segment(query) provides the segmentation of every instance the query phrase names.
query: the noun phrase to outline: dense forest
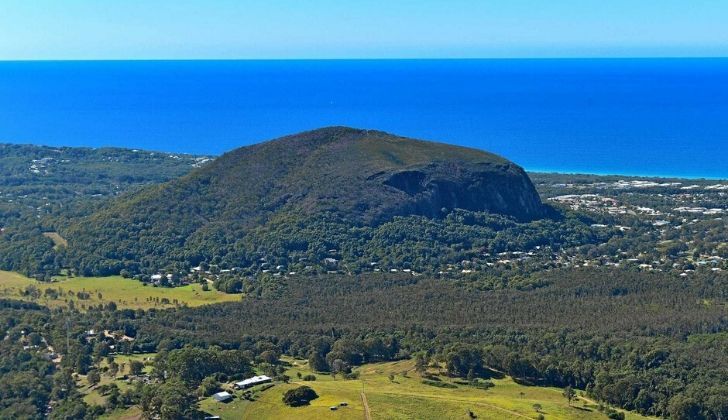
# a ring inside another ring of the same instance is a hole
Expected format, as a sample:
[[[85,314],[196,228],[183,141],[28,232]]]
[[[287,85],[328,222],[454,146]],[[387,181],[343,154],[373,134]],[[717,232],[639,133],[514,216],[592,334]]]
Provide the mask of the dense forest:
[[[174,378],[158,376],[168,387],[139,385],[113,401],[117,406],[140,404],[151,413],[173,388],[197,392],[214,379],[228,381],[245,375],[253,362],[274,377],[280,374],[275,362],[281,354],[307,358],[317,370],[346,374],[350,368],[368,362],[414,358],[424,363],[442,362],[453,376],[487,378],[507,374],[524,384],[566,386],[582,389],[600,401],[643,413],[680,419],[723,418],[728,414],[726,399],[728,372],[725,298],[728,293],[728,278],[723,274],[696,277],[687,281],[660,273],[616,273],[602,269],[571,269],[538,274],[547,286],[531,290],[479,291],[464,283],[389,274],[367,274],[348,277],[322,275],[284,283],[280,288],[242,301],[190,309],[137,311],[95,307],[86,312],[49,310],[27,304],[5,302],[2,312],[8,340],[2,345],[14,350],[4,352],[3,390],[14,399],[4,399],[6,413],[37,410],[41,413],[50,399],[92,415],[106,408],[87,406],[72,394],[58,398],[52,385],[70,371],[88,374],[95,361],[111,355],[101,340],[89,340],[86,331],[107,329],[135,337],[116,352],[158,352],[153,373],[174,372]],[[20,344],[48,339],[60,353],[65,353],[69,333],[72,358],[65,358],[57,369],[32,351],[20,352]],[[29,386],[39,388],[32,393],[25,391]]]
[[[90,214],[112,198],[135,191],[142,187],[174,179],[207,162],[210,158],[185,155],[112,148],[99,149],[0,144],[0,261],[0,268],[22,272],[29,275],[47,277],[58,272],[64,265],[62,254],[53,250],[54,243],[42,233],[55,231],[67,224],[72,218]]]
[[[535,174],[518,191],[537,192],[533,216],[471,206],[458,189],[460,205],[442,206],[442,181],[472,182],[474,162],[522,181],[520,169],[493,155],[421,143],[412,153],[402,152],[405,139],[343,131],[355,152],[373,154],[364,173],[347,174],[343,183],[328,182],[343,167],[320,149],[315,136],[292,154],[283,153],[293,139],[273,147],[239,151],[215,163],[199,157],[115,149],[79,149],[0,145],[0,269],[21,272],[44,281],[59,281],[59,274],[82,276],[118,274],[136,279],[151,287],[175,287],[191,281],[243,296],[239,302],[161,310],[130,310],[112,302],[102,305],[74,305],[71,296],[62,308],[48,308],[32,303],[0,299],[0,418],[93,418],[135,405],[148,417],[170,419],[200,417],[196,399],[220,390],[220,384],[261,372],[285,383],[281,355],[307,359],[315,371],[348,377],[354,368],[369,362],[414,359],[418,366],[444,366],[448,375],[470,381],[510,375],[523,385],[573,387],[604,404],[675,419],[728,419],[728,217],[728,184],[717,181]],[[296,160],[302,154],[319,152],[319,156],[294,170],[293,179],[325,167],[312,184],[285,184],[292,178],[266,163],[272,183],[260,177],[249,191],[239,169],[249,152],[263,162]],[[422,159],[431,154],[464,160],[461,177],[449,178],[441,165],[428,166]],[[88,402],[80,390],[80,380],[98,384],[103,403]],[[55,289],[38,282],[25,298],[32,300]],[[98,377],[116,378],[123,369],[130,386],[121,388]],[[230,200],[219,200],[234,180],[241,194]],[[153,360],[122,362],[123,356],[153,354]],[[484,186],[475,196],[493,192]],[[377,203],[383,197],[397,204]]]

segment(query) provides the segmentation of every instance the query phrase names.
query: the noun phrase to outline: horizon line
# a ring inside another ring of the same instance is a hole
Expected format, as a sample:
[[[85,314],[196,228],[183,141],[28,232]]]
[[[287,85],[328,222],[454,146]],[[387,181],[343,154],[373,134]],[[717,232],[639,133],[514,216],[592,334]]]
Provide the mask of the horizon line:
[[[728,176],[724,177],[707,175],[687,174],[680,175],[674,174],[625,173],[613,172],[609,170],[592,170],[544,168],[537,168],[518,165],[523,168],[526,173],[533,174],[579,176],[619,177],[634,178],[661,179],[666,180],[722,181],[728,181]],[[218,154],[200,154],[180,151],[176,152],[154,149],[114,146],[91,146],[81,145],[77,146],[57,145],[52,145],[40,143],[24,142],[14,142],[0,139],[0,146],[25,146],[40,147],[54,149],[62,148],[98,150],[103,149],[127,150],[154,153],[167,154],[175,154],[216,159],[226,152]],[[441,142],[451,146],[466,147],[455,143]],[[239,148],[251,146],[259,142],[237,147]],[[504,159],[510,160],[504,156]]]
[[[520,60],[524,61],[569,60],[699,60],[713,60],[728,59],[728,55],[710,56],[692,56],[688,55],[662,56],[651,56],[554,56],[532,57],[523,56],[505,57],[329,57],[310,58],[302,57],[285,58],[281,57],[239,58],[57,58],[0,59],[0,63],[50,62],[160,62],[185,61],[189,62],[198,61],[328,61],[499,61]]]

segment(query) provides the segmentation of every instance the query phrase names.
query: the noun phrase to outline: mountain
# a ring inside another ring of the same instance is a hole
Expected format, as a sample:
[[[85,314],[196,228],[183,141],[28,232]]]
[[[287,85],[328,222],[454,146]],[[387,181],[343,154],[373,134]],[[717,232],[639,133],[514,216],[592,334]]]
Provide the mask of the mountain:
[[[535,189],[523,169],[508,160],[483,151],[439,143],[409,139],[378,131],[331,127],[302,133],[234,150],[181,178],[114,201],[110,206],[70,227],[65,232],[71,253],[82,260],[88,255],[102,256],[112,266],[119,261],[138,261],[153,255],[173,255],[176,260],[207,260],[224,252],[220,249],[271,221],[294,216],[300,219],[322,214],[351,226],[376,226],[399,216],[443,217],[455,208],[508,216],[522,222],[543,217],[546,212]]]

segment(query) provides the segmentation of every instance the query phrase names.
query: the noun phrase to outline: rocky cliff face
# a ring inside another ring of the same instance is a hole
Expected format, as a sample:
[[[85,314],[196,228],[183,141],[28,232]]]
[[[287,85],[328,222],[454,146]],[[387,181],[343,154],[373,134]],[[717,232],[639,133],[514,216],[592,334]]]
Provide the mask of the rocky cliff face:
[[[531,220],[544,215],[544,209],[539,197],[525,172],[519,167],[510,163],[469,163],[448,161],[433,163],[420,168],[411,168],[382,176],[384,184],[404,193],[408,197],[402,197],[402,202],[392,204],[392,214],[415,214],[436,217],[449,210],[456,208],[510,215],[520,220]]]
[[[491,212],[515,217],[520,220],[531,220],[545,215],[539,196],[525,172],[517,165],[500,157],[483,151],[438,143],[408,139],[377,131],[332,127],[285,138],[264,144],[266,148],[279,148],[275,154],[297,155],[295,163],[289,167],[286,174],[278,177],[270,191],[274,192],[268,202],[275,202],[281,209],[302,210],[309,212],[330,211],[370,224],[382,222],[392,217],[412,214],[439,217],[445,212],[456,208]]]

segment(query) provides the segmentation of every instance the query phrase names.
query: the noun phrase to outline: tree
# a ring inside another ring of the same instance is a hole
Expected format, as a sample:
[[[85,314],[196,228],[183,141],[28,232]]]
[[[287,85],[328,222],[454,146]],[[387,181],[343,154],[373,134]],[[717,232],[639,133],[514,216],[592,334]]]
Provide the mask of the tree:
[[[71,398],[63,400],[51,411],[49,418],[54,420],[57,419],[82,419],[87,415],[88,405],[80,398]]]
[[[106,401],[106,406],[111,409],[117,408],[120,404],[121,394],[119,389],[117,385],[112,383],[107,396]]]
[[[80,374],[86,374],[93,363],[90,356],[87,352],[87,348],[76,343],[72,343],[71,349],[68,350],[68,354],[63,357],[61,364],[64,368],[69,368]]]
[[[576,393],[572,387],[571,386],[567,386],[563,391],[563,396],[567,399],[569,407],[571,404],[572,400],[576,397]]]
[[[205,377],[218,373],[229,375],[237,374],[246,375],[253,373],[248,360],[240,350],[221,350],[217,348],[204,349],[192,347],[187,347],[169,352],[159,353],[155,361],[154,369],[156,373],[168,372],[183,380],[190,388],[196,388]]]
[[[143,371],[144,365],[145,364],[141,362],[136,360],[132,360],[129,365],[130,373],[132,375],[141,375]]]
[[[208,377],[204,378],[198,388],[198,395],[206,397],[212,395],[217,392],[220,388],[220,384],[213,375]]]
[[[305,385],[300,387],[286,391],[282,399],[285,404],[292,407],[296,407],[304,405],[308,405],[314,399],[319,398],[315,391],[311,388]]]
[[[483,360],[482,353],[478,348],[467,346],[458,346],[458,347],[446,355],[446,360],[448,372],[453,376],[466,377],[471,370],[473,378],[483,372]]]
[[[35,332],[31,332],[27,337],[29,344],[35,346],[39,346],[42,342],[42,338],[39,334]]]
[[[142,407],[145,413],[149,417],[157,417],[162,420],[180,420],[194,417],[197,409],[197,399],[194,393],[190,392],[185,383],[179,379],[173,378],[154,388],[150,386],[146,387],[142,397]]]
[[[259,356],[260,361],[264,363],[268,363],[274,365],[279,363],[279,356],[276,351],[272,350],[267,350],[262,352]]]
[[[679,394],[670,400],[668,407],[668,411],[671,419],[680,420],[693,420],[702,418],[700,411],[700,407],[695,399]]]
[[[332,373],[336,374],[337,373],[347,373],[350,369],[348,365],[344,360],[340,359],[335,359],[331,364],[331,369]]]
[[[96,370],[90,370],[87,375],[87,379],[88,383],[92,386],[94,386],[99,383],[100,379],[100,375],[98,371]]]
[[[119,368],[118,364],[114,361],[110,362],[108,368],[108,372],[109,376],[114,377],[118,372]]]
[[[308,359],[309,363],[309,367],[314,371],[319,372],[326,372],[330,369],[326,360],[320,353],[313,351]]]
[[[105,357],[109,355],[110,349],[109,344],[103,341],[99,341],[94,347],[93,353],[94,357],[95,360],[98,361]]]
[[[75,381],[72,374],[72,369],[64,368],[53,375],[53,384],[52,393],[54,398],[60,400],[64,399],[77,392],[75,385]]]
[[[417,354],[415,358],[415,369],[417,373],[422,374],[426,372],[427,366],[427,362],[425,358],[422,354]]]

